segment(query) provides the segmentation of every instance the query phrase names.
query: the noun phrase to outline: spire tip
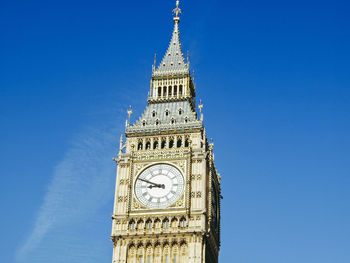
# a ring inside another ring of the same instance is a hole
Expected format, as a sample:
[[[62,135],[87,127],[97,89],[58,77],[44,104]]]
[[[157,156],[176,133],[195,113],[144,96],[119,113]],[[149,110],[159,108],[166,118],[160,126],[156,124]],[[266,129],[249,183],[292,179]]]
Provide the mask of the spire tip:
[[[181,16],[182,12],[181,9],[179,7],[179,0],[177,0],[176,3],[176,7],[172,12],[174,13],[175,17],[173,18],[175,22],[179,22],[180,20],[179,13]]]

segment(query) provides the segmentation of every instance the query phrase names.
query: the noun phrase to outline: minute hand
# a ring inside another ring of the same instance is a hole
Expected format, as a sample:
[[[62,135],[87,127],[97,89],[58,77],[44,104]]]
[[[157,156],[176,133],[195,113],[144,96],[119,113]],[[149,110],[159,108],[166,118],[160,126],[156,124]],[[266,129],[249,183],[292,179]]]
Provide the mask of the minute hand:
[[[161,184],[157,184],[147,180],[139,178],[139,180],[140,180],[147,183],[151,184],[157,187],[161,187],[162,185]]]

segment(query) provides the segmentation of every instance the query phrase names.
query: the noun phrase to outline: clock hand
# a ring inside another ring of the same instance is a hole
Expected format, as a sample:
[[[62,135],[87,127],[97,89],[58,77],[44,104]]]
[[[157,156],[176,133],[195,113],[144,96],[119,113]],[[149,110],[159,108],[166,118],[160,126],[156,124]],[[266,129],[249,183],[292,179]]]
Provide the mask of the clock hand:
[[[139,178],[139,180],[140,180],[147,183],[152,184],[152,186],[147,186],[152,189],[154,187],[163,188],[164,190],[165,186],[164,184],[157,184],[147,180]]]
[[[156,187],[160,188],[165,189],[165,185],[163,184],[158,184],[156,185],[151,185],[147,187],[151,189],[155,187]]]
[[[155,186],[158,186],[158,184],[152,182],[144,179],[139,178],[139,180],[140,180],[147,183],[151,184]]]

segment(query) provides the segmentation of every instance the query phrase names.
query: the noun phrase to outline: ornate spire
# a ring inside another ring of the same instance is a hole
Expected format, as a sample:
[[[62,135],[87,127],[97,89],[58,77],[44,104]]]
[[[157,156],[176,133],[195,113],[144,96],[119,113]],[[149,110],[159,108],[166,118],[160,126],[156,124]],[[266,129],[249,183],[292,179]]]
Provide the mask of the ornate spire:
[[[185,62],[184,56],[182,52],[179,34],[179,25],[180,19],[179,15],[182,14],[181,10],[179,7],[179,1],[176,1],[176,8],[172,11],[174,15],[174,28],[169,46],[167,51],[157,69],[153,72],[153,76],[169,75],[176,74],[189,74],[189,68],[188,63]]]

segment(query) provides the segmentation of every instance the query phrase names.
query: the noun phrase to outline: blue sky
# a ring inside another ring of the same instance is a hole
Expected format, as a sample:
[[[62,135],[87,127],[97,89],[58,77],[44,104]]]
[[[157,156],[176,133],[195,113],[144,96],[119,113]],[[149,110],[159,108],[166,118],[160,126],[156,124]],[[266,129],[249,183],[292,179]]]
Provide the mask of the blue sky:
[[[220,262],[261,263],[339,263],[350,262],[350,73],[350,34],[349,3],[345,1],[271,1],[184,1],[180,2],[183,13],[180,25],[181,39],[184,52],[189,51],[197,89],[197,98],[204,101],[204,117],[208,135],[214,139],[216,164],[222,176],[223,199],[222,206],[222,241]],[[14,1],[0,2],[0,124],[0,203],[2,210],[0,229],[1,262],[67,262],[111,262],[112,244],[109,239],[116,167],[111,158],[116,155],[129,104],[133,105],[133,120],[140,115],[145,107],[154,53],[161,57],[167,49],[173,25],[171,13],[176,1]]]

